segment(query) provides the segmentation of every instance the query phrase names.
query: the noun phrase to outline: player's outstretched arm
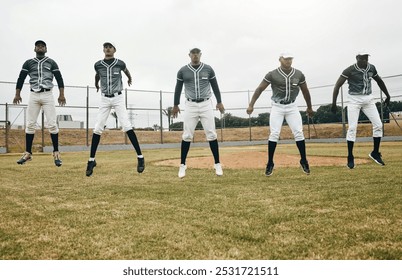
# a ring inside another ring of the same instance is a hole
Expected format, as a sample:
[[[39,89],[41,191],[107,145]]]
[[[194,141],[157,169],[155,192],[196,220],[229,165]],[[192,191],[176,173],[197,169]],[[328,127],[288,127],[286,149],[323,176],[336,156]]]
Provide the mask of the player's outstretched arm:
[[[132,84],[132,78],[130,73],[128,69],[127,68],[122,72],[124,72],[128,79],[128,80],[127,82],[130,87]]]
[[[95,79],[95,86],[97,90],[97,93],[99,91],[99,87],[100,75],[97,73],[96,72]]]
[[[172,109],[172,112],[173,118],[177,118],[179,113],[180,113],[180,109],[178,105],[174,105]]]
[[[59,88],[59,93],[58,102],[60,106],[64,106],[66,104],[66,100],[64,94],[64,88]]]
[[[377,83],[381,90],[386,96],[385,103],[388,107],[390,100],[390,95],[384,82],[378,75],[372,78],[377,82]]]
[[[336,113],[337,109],[337,107],[336,103],[337,97],[339,93],[339,90],[346,80],[346,78],[342,76],[340,76],[336,83],[334,87],[333,93],[332,104],[331,111],[334,113]]]
[[[217,103],[216,107],[217,111],[218,109],[222,115],[223,114],[225,113],[225,109],[223,103],[219,102],[221,103]]]
[[[247,109],[246,110],[247,114],[249,114],[249,115],[253,112],[255,103],[258,99],[263,91],[269,86],[269,84],[266,80],[262,80],[262,81],[256,89],[254,93]]]
[[[18,89],[17,87],[15,96],[13,100],[13,104],[18,104],[22,102],[22,99],[20,95],[21,89]]]
[[[301,83],[300,88],[301,90],[304,98],[306,102],[307,107],[306,112],[309,117],[311,117],[313,116],[313,112],[311,100],[311,96],[309,90],[307,86],[307,84],[306,82],[302,84]]]

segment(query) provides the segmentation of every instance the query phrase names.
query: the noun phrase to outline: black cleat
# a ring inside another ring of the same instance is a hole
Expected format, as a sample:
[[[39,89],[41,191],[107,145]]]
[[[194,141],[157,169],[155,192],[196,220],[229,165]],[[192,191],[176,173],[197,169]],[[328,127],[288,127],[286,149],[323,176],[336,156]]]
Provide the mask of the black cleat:
[[[17,164],[23,165],[24,164],[28,161],[31,161],[32,159],[32,154],[28,152],[24,152],[24,153],[21,158],[17,161]]]
[[[309,175],[310,173],[310,171],[308,161],[304,161],[300,160],[300,164],[302,169],[305,174]]]
[[[350,169],[354,169],[355,166],[354,161],[354,157],[352,156],[348,156],[347,161],[347,167]]]
[[[382,159],[381,154],[382,153],[377,153],[371,152],[369,155],[370,158],[375,162],[380,165],[384,166],[385,164]]]
[[[62,165],[62,161],[60,157],[60,152],[56,151],[54,153],[53,151],[54,162],[57,167],[60,167]]]
[[[88,176],[88,177],[92,175],[93,174],[93,170],[95,166],[96,168],[96,162],[95,160],[93,161],[88,161],[87,166],[86,172],[86,176]]]
[[[137,170],[138,173],[142,173],[144,171],[145,167],[145,162],[144,158],[136,158],[138,159]]]
[[[274,165],[273,163],[271,164],[267,164],[265,174],[267,176],[271,176],[273,173]]]

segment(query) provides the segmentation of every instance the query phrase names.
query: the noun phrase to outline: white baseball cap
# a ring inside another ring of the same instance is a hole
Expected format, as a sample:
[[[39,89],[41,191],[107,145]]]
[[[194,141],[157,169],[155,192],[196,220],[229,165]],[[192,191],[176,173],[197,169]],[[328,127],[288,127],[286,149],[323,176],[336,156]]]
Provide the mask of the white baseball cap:
[[[370,56],[370,54],[366,51],[359,51],[357,54],[357,56],[363,56],[367,55]]]
[[[292,54],[288,52],[284,52],[280,54],[280,57],[282,57],[286,59],[289,58],[294,58],[293,54]]]

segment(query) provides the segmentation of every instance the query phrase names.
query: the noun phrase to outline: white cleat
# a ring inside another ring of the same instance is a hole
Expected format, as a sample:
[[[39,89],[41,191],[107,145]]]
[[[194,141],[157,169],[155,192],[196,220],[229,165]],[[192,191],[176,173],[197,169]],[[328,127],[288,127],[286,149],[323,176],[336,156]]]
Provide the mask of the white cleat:
[[[178,176],[180,178],[184,178],[186,174],[186,172],[187,166],[183,164],[181,164],[179,169]]]
[[[223,172],[222,167],[220,163],[218,163],[214,164],[214,166],[215,172],[217,176],[222,176],[223,174]]]

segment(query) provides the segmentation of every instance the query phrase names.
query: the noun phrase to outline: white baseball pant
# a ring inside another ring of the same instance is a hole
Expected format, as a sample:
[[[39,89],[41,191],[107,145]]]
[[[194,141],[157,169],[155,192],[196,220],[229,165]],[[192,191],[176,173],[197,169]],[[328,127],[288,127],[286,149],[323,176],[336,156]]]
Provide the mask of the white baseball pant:
[[[293,134],[295,139],[295,141],[299,141],[304,140],[303,127],[301,115],[295,102],[287,105],[280,104],[273,102],[271,111],[270,116],[270,132],[269,141],[275,142],[279,141],[280,134],[284,119],[285,119]]]
[[[382,137],[383,135],[382,124],[380,116],[373,99],[370,95],[348,95],[349,102],[347,108],[348,122],[347,141],[355,141],[356,137],[357,127],[360,110],[366,115],[372,124],[373,137]]]
[[[27,125],[25,131],[28,134],[34,134],[36,126],[38,116],[40,111],[42,107],[46,118],[49,131],[52,134],[57,134],[59,131],[56,120],[56,114],[55,103],[53,94],[52,90],[44,92],[30,92],[30,94],[27,111]]]
[[[114,97],[109,98],[102,95],[97,118],[97,121],[93,132],[96,134],[101,135],[104,130],[105,125],[108,118],[110,114],[112,108],[114,108],[123,131],[126,132],[129,130],[133,129],[132,125],[129,119],[127,111],[125,105],[124,96],[125,95],[121,94]]]
[[[194,132],[198,121],[201,121],[206,137],[207,141],[212,141],[217,139],[217,135],[215,125],[215,119],[213,109],[212,100],[211,99],[198,103],[186,100],[185,106],[184,117],[183,133],[182,137],[183,141],[190,142],[193,140]]]

